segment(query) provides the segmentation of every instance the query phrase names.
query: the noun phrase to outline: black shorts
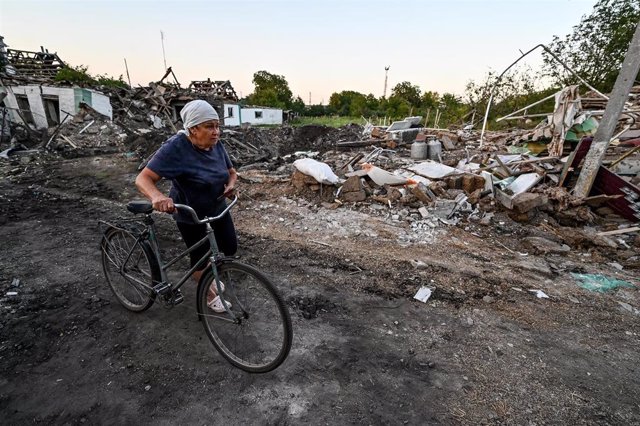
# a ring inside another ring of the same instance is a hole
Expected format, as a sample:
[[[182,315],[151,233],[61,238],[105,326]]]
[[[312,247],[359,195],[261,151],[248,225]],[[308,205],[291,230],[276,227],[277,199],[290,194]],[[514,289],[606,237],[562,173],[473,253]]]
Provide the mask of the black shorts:
[[[219,250],[227,256],[231,256],[235,254],[237,250],[237,238],[235,228],[230,214],[226,214],[223,218],[211,223]],[[198,225],[182,222],[176,222],[187,248],[191,247],[206,236],[206,224]],[[206,242],[190,253],[191,267],[195,266],[198,261],[206,254],[210,247],[209,242],[205,241]],[[201,270],[205,268],[208,262],[202,265],[197,270]]]

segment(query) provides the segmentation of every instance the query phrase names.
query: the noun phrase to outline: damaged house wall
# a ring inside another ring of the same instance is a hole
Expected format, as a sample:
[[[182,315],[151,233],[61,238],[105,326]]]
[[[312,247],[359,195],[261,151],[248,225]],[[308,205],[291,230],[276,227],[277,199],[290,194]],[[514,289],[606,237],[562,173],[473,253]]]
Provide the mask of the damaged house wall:
[[[242,124],[267,125],[281,125],[283,122],[283,109],[274,108],[250,106],[252,107],[243,107],[237,104],[228,104],[224,103],[224,124],[227,126],[239,126]]]
[[[112,119],[112,109],[109,97],[93,90],[78,88],[54,87],[29,85],[27,86],[11,86],[6,89],[7,95],[4,101],[10,111],[12,120],[16,122],[24,122],[18,113],[20,109],[29,124],[38,129],[52,127],[65,120],[68,115],[75,115],[79,110],[79,106],[82,101],[98,112]]]

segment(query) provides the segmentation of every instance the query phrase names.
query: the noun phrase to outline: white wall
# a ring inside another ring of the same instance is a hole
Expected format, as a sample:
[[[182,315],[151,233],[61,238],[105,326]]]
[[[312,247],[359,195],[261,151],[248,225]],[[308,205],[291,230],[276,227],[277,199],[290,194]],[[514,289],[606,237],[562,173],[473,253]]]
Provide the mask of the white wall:
[[[240,109],[239,105],[235,104],[223,104],[224,112],[224,122],[223,122],[225,126],[240,126]],[[231,109],[231,115],[229,113]]]
[[[247,123],[257,125],[278,125],[283,123],[283,112],[281,109],[256,107],[240,108],[240,106],[236,104],[223,104],[225,116],[224,121],[224,126],[238,126],[242,123]],[[256,112],[262,112],[262,118],[256,118]],[[230,108],[232,111],[232,117],[229,113]]]
[[[77,111],[75,103],[74,92],[75,94],[74,88],[65,88],[41,86],[43,96],[44,95],[50,95],[57,96],[59,100],[59,109],[58,114],[61,122],[69,115],[67,121],[71,120]],[[42,98],[40,98],[40,103],[44,114],[44,107],[42,102]],[[45,118],[45,124],[46,122],[46,116]],[[33,103],[32,106],[33,111]]]
[[[36,128],[47,128],[48,125],[41,96],[40,86],[14,86],[7,89],[8,96],[5,100],[5,104],[9,107],[12,119],[15,122],[21,123],[23,122],[18,113],[18,104],[15,95],[26,95],[28,100]]]
[[[241,115],[242,123],[247,123],[259,125],[263,125],[282,124],[283,120],[283,114],[282,110],[278,109],[267,108],[251,107],[253,108],[242,108]],[[262,118],[256,118],[256,112],[262,112]]]
[[[28,86],[13,86],[7,89],[8,95],[4,102],[10,109],[12,120],[16,122],[23,122],[17,113],[18,105],[15,95],[26,95],[28,100],[36,128],[47,128],[48,124],[45,113],[42,95],[58,96],[59,106],[59,115],[60,121],[64,120],[67,115],[75,115],[78,111],[78,104],[77,99],[82,99],[81,91],[85,91],[90,92],[91,101],[87,103],[98,112],[112,119],[112,108],[110,102],[109,97],[98,92],[91,90],[76,88],[59,87],[39,86],[32,85]],[[71,120],[70,116],[67,121]]]
[[[109,97],[99,92],[93,90],[89,90],[92,92],[92,102],[90,106],[95,110],[100,113],[112,119],[113,112]]]

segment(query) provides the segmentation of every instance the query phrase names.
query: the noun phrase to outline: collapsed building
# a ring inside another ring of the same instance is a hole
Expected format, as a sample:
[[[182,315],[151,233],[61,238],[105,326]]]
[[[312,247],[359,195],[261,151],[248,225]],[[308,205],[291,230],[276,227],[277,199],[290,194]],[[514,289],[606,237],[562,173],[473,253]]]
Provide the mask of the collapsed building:
[[[319,125],[265,128],[243,126],[245,118],[282,120],[282,112],[241,106],[230,81],[195,80],[186,88],[182,87],[170,67],[159,81],[138,88],[79,88],[51,84],[51,75],[38,75],[39,69],[63,63],[57,56],[51,64],[32,65],[30,77],[22,80],[17,75],[2,74],[3,85],[14,97],[4,103],[12,113],[26,115],[26,104],[19,105],[22,89],[34,91],[27,98],[31,112],[39,101],[40,124],[47,129],[29,147],[69,157],[105,153],[120,153],[144,162],[178,126],[180,109],[191,99],[206,99],[225,118],[222,139],[244,182],[262,184],[269,181],[288,186],[291,196],[300,197],[331,209],[346,208],[385,218],[410,230],[402,242],[421,243],[427,233],[445,226],[493,225],[498,214],[506,212],[513,221],[544,227],[546,237],[563,243],[588,244],[613,250],[631,246],[640,228],[633,223],[640,221],[640,121],[636,120],[640,105],[640,86],[633,87],[626,97],[626,109],[616,120],[616,129],[587,197],[575,196],[574,188],[610,96],[590,91],[581,95],[577,87],[565,87],[551,97],[556,107],[546,115],[531,117],[523,108],[498,120],[543,119],[534,129],[515,127],[505,131],[484,131],[468,125],[449,129],[423,127],[421,117],[411,117],[382,126],[367,122],[335,129]],[[639,267],[640,261],[637,254],[625,257],[624,266]],[[37,130],[38,126],[12,117],[15,125]],[[33,52],[12,57],[32,58],[50,55],[44,48],[39,56]],[[52,99],[48,87],[59,89],[57,105]],[[14,155],[30,155],[28,150]]]
[[[73,147],[78,146],[63,129],[75,116],[91,114],[107,119],[117,125],[116,134],[143,135],[149,130],[175,132],[179,126],[181,109],[188,102],[195,99],[204,99],[216,108],[225,126],[258,125],[275,125],[282,124],[284,116],[282,109],[245,105],[241,103],[230,81],[213,80],[193,81],[186,88],[182,87],[171,68],[167,69],[163,77],[145,87],[107,86],[96,84],[83,84],[83,88],[75,84],[55,79],[67,65],[59,56],[42,47],[40,52],[9,49],[0,35],[0,96],[2,100],[2,129],[3,141],[11,139],[11,128],[17,129],[20,141],[31,147],[37,143],[49,149],[55,140],[59,139]]]

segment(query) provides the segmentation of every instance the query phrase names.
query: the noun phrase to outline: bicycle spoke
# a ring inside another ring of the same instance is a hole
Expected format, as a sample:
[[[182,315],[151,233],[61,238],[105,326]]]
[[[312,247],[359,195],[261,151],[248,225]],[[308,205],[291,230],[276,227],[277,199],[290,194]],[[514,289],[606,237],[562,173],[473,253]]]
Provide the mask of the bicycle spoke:
[[[141,311],[148,308],[153,302],[153,274],[149,256],[141,244],[133,235],[126,231],[115,229],[106,234],[103,249],[103,268],[111,289],[122,304],[128,309],[135,311]]]
[[[225,283],[226,289],[222,298],[232,304],[232,313],[238,317],[238,322],[233,322],[227,313],[214,315],[204,314],[203,321],[208,334],[216,348],[233,364],[248,371],[259,372],[269,371],[281,363],[288,353],[291,342],[291,325],[286,307],[269,282],[263,275],[248,266],[239,264],[227,264],[220,267],[220,280]],[[210,286],[215,285],[215,280],[211,279],[207,287],[200,290],[202,295],[206,295]],[[227,321],[221,321],[222,317],[226,317]]]

